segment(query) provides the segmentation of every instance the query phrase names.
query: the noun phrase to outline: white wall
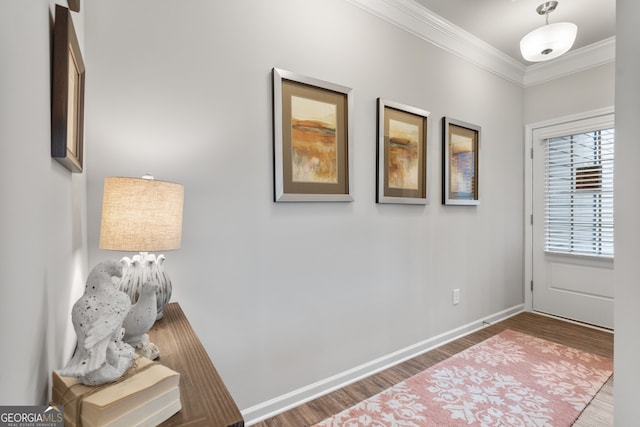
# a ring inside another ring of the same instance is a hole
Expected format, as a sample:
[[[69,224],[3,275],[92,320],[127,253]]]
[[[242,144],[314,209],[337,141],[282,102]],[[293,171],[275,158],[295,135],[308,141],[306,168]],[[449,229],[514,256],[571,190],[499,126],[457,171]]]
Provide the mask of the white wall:
[[[640,225],[638,221],[638,211],[640,207],[640,193],[637,188],[638,180],[638,160],[640,156],[640,145],[637,138],[638,120],[640,113],[640,47],[637,42],[639,35],[637,18],[640,14],[640,3],[635,0],[617,0],[616,7],[617,24],[616,67],[616,138],[615,189],[616,219],[615,302],[616,306],[615,319],[616,334],[614,351],[615,355],[615,426],[627,426],[637,424],[638,388],[640,381],[640,371],[638,367],[638,355],[640,351],[640,336],[637,331],[640,320],[640,312],[637,305],[640,300],[640,288],[638,279],[640,275],[638,241],[640,237]]]
[[[87,56],[91,69],[87,78],[87,140],[89,265],[120,254],[97,250],[103,178],[114,175],[138,176],[149,170],[158,178],[185,184],[183,249],[170,253],[167,264],[174,281],[174,299],[180,302],[241,409],[246,408],[467,323],[523,302],[522,147],[523,90],[421,40],[341,0],[298,1],[294,0],[216,2],[199,0],[182,3],[152,0],[86,3]],[[274,66],[354,88],[354,203],[272,203],[271,70]],[[375,205],[375,101],[378,96],[431,111],[430,206]],[[480,173],[481,204],[477,207],[441,206],[441,117],[446,115],[483,126]],[[452,288],[462,289],[462,303],[454,307],[451,303]]]
[[[524,118],[525,124],[530,124],[613,106],[615,91],[615,62],[603,65],[544,83],[526,88],[524,92]]]
[[[4,405],[45,404],[50,390],[48,382],[53,369],[61,368],[68,359],[76,342],[70,320],[70,305],[81,290],[86,272],[86,175],[73,175],[50,157],[50,73],[54,7],[49,0],[3,1],[0,17],[0,55],[3,65],[0,74],[0,139],[3,149],[0,171],[0,273],[0,336],[2,340],[0,379],[0,403]],[[82,15],[74,14],[78,37],[83,45]]]

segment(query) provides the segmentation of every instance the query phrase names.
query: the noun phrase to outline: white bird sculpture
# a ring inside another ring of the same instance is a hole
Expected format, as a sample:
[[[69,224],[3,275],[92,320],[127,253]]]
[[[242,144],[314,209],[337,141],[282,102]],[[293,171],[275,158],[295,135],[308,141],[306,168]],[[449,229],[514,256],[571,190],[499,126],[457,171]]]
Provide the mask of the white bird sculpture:
[[[94,267],[88,276],[84,294],[75,303],[72,310],[72,320],[78,341],[75,354],[66,366],[59,371],[59,375],[75,377],[85,384],[90,385],[98,385],[114,381],[123,375],[126,370],[131,366],[135,353],[133,348],[122,341],[124,335],[123,322],[129,312],[131,303],[128,295],[118,290],[111,277],[122,277],[122,264],[114,260],[99,263]]]
[[[156,320],[157,314],[157,305],[156,298],[157,284],[153,281],[145,281],[139,289],[139,295],[136,303],[132,305],[124,321],[123,326],[125,330],[124,341],[134,347],[140,349],[141,354],[149,359],[154,360],[159,357],[159,350],[156,345],[150,342],[147,332],[151,329]]]

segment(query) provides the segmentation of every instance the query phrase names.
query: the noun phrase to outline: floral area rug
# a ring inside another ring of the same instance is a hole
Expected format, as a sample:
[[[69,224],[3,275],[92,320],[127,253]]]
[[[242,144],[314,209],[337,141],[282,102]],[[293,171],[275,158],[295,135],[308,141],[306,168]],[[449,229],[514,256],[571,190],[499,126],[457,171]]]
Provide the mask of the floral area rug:
[[[558,427],[571,425],[612,374],[613,364],[612,360],[518,332],[506,330],[342,412],[316,425],[316,427],[361,427],[476,426],[513,426]]]

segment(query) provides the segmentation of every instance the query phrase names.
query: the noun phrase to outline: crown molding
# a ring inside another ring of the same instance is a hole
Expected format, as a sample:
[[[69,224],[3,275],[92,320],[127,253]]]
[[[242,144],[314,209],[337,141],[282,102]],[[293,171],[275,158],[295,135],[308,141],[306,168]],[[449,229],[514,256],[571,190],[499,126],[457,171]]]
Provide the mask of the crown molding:
[[[345,0],[358,7],[412,34],[468,61],[488,71],[519,85],[523,84],[525,65],[517,61],[485,42],[456,26],[412,0]]]
[[[540,63],[527,66],[434,13],[412,0],[345,0],[348,2],[426,41],[468,61],[479,67],[523,88],[546,82],[564,76],[615,61],[615,37],[578,49],[547,63]]]
[[[615,36],[596,43],[571,51],[564,55],[551,61],[538,63],[531,65],[527,67],[524,76],[524,87],[528,87],[543,83],[582,71],[609,63],[615,62]]]

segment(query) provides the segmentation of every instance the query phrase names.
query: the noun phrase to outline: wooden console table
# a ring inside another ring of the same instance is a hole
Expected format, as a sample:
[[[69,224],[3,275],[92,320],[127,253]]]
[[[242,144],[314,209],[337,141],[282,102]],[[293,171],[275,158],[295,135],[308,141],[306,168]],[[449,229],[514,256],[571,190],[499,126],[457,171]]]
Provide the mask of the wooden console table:
[[[161,426],[188,426],[229,427],[244,427],[244,421],[238,408],[215,368],[208,355],[185,316],[179,304],[174,302],[165,305],[163,318],[155,323],[149,333],[150,341],[154,343],[159,347],[160,355],[158,362],[180,373],[180,387],[182,410],[161,424]]]

